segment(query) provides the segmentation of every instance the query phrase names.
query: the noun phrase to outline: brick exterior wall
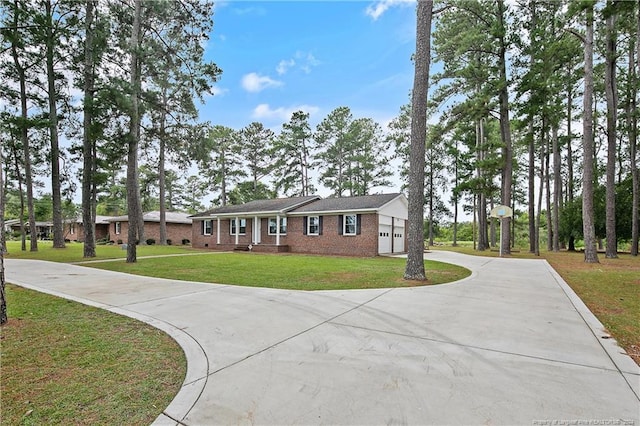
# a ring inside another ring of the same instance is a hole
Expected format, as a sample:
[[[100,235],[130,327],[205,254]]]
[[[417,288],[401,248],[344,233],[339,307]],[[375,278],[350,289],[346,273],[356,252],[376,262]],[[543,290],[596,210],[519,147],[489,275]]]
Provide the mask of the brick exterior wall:
[[[181,245],[183,239],[191,239],[192,231],[192,224],[171,223],[167,223],[167,239],[172,241],[172,245]],[[115,229],[115,222],[111,222],[109,226],[109,232],[111,240],[117,242],[120,240],[126,244],[128,237],[128,222],[121,222],[121,227],[120,234],[116,234]],[[160,224],[156,222],[145,222],[144,227],[144,237],[145,241],[150,238],[155,239],[157,245],[160,241]]]
[[[378,249],[378,218],[376,214],[361,214],[360,234],[352,236],[339,235],[338,226],[338,215],[323,215],[323,235],[304,235],[304,218],[300,216],[287,216],[287,235],[280,235],[280,246],[288,246],[288,251],[294,253],[357,256],[376,256]],[[232,250],[235,246],[235,235],[230,235],[230,219],[220,220],[220,245],[217,245],[217,220],[213,219],[212,235],[202,235],[202,220],[194,220],[192,230],[192,246],[196,248],[208,248],[218,250]],[[261,246],[275,245],[277,236],[268,234],[268,218],[261,218]],[[252,243],[253,218],[247,218],[246,225],[246,234],[238,236],[238,245],[247,246]],[[255,249],[262,251],[275,251],[264,247]]]
[[[360,219],[360,235],[339,235],[339,215],[323,215],[322,235],[304,235],[303,225],[304,217],[295,217],[289,218],[290,235],[287,242],[291,252],[299,253],[356,256],[377,256],[378,234],[378,218],[376,214],[361,214]]]
[[[65,238],[73,241],[84,242],[84,228],[83,224],[76,223],[73,234],[70,233],[70,224],[65,224]],[[109,235],[110,227],[113,231],[113,225],[111,224],[108,225],[104,224],[96,224],[95,233],[95,239],[100,240],[105,238]]]

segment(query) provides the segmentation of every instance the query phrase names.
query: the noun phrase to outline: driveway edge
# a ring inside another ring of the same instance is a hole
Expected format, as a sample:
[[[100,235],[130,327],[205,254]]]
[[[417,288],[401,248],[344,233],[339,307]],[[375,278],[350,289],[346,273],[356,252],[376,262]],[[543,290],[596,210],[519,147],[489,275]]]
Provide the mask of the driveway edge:
[[[544,261],[552,276],[565,293],[580,316],[590,329],[597,340],[612,362],[621,374],[640,402],[640,367],[635,362],[609,333],[606,328],[597,318],[586,305],[566,282],[546,260]],[[631,383],[630,379],[636,381]]]

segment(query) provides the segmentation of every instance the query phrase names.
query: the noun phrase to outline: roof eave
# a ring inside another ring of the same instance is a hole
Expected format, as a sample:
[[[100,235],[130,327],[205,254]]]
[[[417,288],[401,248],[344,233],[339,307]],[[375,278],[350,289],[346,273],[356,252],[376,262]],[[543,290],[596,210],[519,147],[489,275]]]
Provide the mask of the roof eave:
[[[266,217],[276,215],[286,215],[290,214],[289,212],[309,203],[322,198],[319,195],[314,197],[297,203],[286,207],[286,208],[278,210],[264,210],[251,212],[251,211],[228,213],[213,213],[207,214],[206,212],[199,215],[189,216],[194,219],[205,219],[228,218],[241,217],[245,218],[258,216],[259,217]]]
[[[329,210],[306,211],[296,212],[291,212],[287,215],[294,216],[298,216],[321,215],[330,215],[349,214],[353,213],[360,214],[379,213],[380,208],[363,208],[359,209],[351,209]]]

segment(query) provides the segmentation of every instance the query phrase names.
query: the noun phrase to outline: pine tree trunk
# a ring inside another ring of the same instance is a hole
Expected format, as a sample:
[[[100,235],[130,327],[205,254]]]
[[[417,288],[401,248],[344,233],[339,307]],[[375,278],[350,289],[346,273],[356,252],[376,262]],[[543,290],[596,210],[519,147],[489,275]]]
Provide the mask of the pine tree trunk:
[[[168,102],[166,98],[166,90],[163,88],[163,103],[162,101],[163,109],[161,112],[159,135],[159,163],[158,167],[159,179],[159,207],[160,211],[159,224],[159,236],[160,238],[159,245],[167,245],[166,205],[165,194],[166,185],[165,168],[165,152],[166,148],[165,137],[166,139],[165,124],[166,116],[165,109]]]
[[[529,227],[529,253],[536,253],[536,228],[535,205],[535,137],[533,125],[533,115],[530,113],[529,120],[529,132],[528,155],[528,207],[529,219],[528,223]]]
[[[562,185],[561,170],[561,159],[558,135],[558,126],[554,124],[552,128],[552,139],[553,161],[554,189],[553,193],[552,224],[553,233],[552,250],[556,252],[560,251],[559,224]]]
[[[27,205],[30,239],[30,251],[37,251],[38,247],[37,242],[38,238],[35,220],[35,215],[33,199],[33,189],[31,163],[31,152],[28,134],[28,126],[27,128],[28,115],[26,85],[26,73],[20,62],[18,54],[18,47],[15,38],[11,45],[11,50],[14,63],[18,74],[20,101],[21,120],[20,129],[20,135],[23,148],[24,168],[25,183],[27,196]],[[14,1],[14,17],[13,22],[14,28],[18,28],[19,24],[18,17],[19,6],[17,1]]]
[[[584,50],[584,82],[583,107],[583,195],[582,199],[583,233],[585,248],[585,263],[599,263],[597,252],[594,219],[594,146],[593,123],[593,98],[594,94],[593,67],[594,16],[593,4],[586,8],[586,34]]]
[[[546,159],[545,150],[546,147],[545,142],[545,130],[544,115],[543,118],[543,123],[541,135],[542,139],[540,146],[540,170],[539,174],[540,182],[538,197],[537,214],[536,218],[535,237],[535,250],[534,252],[536,256],[540,256],[540,237],[541,221],[542,203],[544,192],[545,185],[544,172],[546,166],[545,163],[545,157]]]
[[[19,216],[19,220],[21,240],[21,251],[26,251],[26,233],[24,221],[25,211],[25,196],[23,186],[23,181],[21,172],[20,161],[20,154],[17,149],[15,142],[12,137],[13,142],[11,147],[14,164],[15,174],[17,182],[18,188],[18,192],[20,201]]]
[[[83,165],[82,188],[82,215],[84,239],[83,248],[83,257],[90,258],[96,257],[95,220],[93,200],[93,180],[95,164],[94,148],[93,121],[94,79],[94,58],[93,54],[94,34],[93,25],[95,0],[87,0],[85,7],[85,36],[83,73],[84,81],[83,120]]]
[[[410,149],[409,192],[408,231],[408,255],[404,278],[411,280],[426,280],[424,261],[424,237],[423,233],[424,213],[424,181],[427,101],[429,81],[431,27],[433,4],[433,0],[420,0],[417,6],[417,18],[415,64],[415,72],[412,96],[411,140]]]
[[[611,0],[609,0],[606,5],[611,8],[611,13],[606,19],[606,28],[605,89],[607,104],[607,140],[606,193],[606,258],[617,258],[617,247],[615,207],[617,142],[617,114],[618,100],[616,82],[616,16],[615,7]]]
[[[508,84],[506,68],[507,47],[506,42],[505,6],[503,0],[498,0],[498,14],[499,24],[501,31],[499,57],[498,55],[500,78],[499,106],[500,112],[500,127],[503,146],[503,163],[502,186],[502,204],[508,206],[511,204],[511,196],[513,176],[513,155],[509,111],[509,105]],[[510,227],[508,223],[508,218],[501,218],[501,222],[507,222],[506,226],[502,226],[503,231],[501,237],[501,243],[502,253],[507,255],[511,253],[511,236]]]
[[[481,119],[476,122],[477,128],[476,135],[477,139],[476,142],[477,178],[480,184],[478,195],[478,238],[477,251],[483,251],[489,249],[488,232],[487,211],[486,192],[486,188],[482,163],[484,159],[484,130],[483,119]]]
[[[545,159],[544,178],[546,210],[547,212],[546,217],[547,239],[547,251],[553,251],[553,237],[552,214],[551,192],[550,177],[550,160],[551,152],[548,134],[547,136],[546,146],[545,153]]]
[[[458,216],[458,209],[459,197],[458,193],[454,192],[453,196],[454,200],[453,231],[453,237],[452,246],[455,247],[457,246]],[[454,166],[454,187],[458,187],[458,178],[459,180],[458,171],[458,158],[459,154],[458,147],[456,141],[456,148],[455,153],[456,156]]]
[[[429,192],[428,196],[429,202],[429,214],[428,245],[433,247],[434,243],[434,197],[433,168],[432,157],[433,153],[431,153],[429,157],[430,161],[430,169],[428,174],[429,180]],[[431,150],[431,146],[429,149]]]
[[[528,219],[529,241],[529,253],[536,253],[536,228],[535,205],[535,143],[534,116],[533,112],[529,112],[528,121],[529,119],[528,132]],[[531,28],[534,29],[537,27],[537,11],[536,7],[537,3],[534,1],[529,3],[531,10]],[[535,58],[531,54],[529,67],[533,70],[535,63]]]
[[[53,248],[65,248],[63,217],[62,212],[61,189],[59,157],[58,118],[57,109],[57,92],[55,86],[54,53],[54,43],[52,7],[51,0],[46,0],[45,7],[47,20],[46,27],[46,65],[48,88],[49,126],[51,153],[52,210],[53,234]]]
[[[3,162],[2,151],[0,148],[0,325],[7,323],[8,320],[5,287],[4,256],[6,251],[5,238],[5,231],[4,233],[5,225],[4,217],[5,211],[5,198],[4,185]]]
[[[572,114],[573,92],[570,82],[567,87],[567,175],[567,197],[568,201],[573,201],[574,197],[574,178],[573,155],[573,151],[572,142],[573,138],[572,129]],[[569,69],[569,77],[571,71]]]
[[[637,119],[630,118],[632,133],[630,139],[631,151],[632,195],[632,230],[631,253],[633,256],[637,256],[639,251],[639,237],[640,219],[639,215],[640,203],[640,179],[637,162],[638,130]],[[637,96],[640,91],[640,5],[637,9],[637,25],[635,46],[636,50],[635,65],[633,59],[633,51],[631,48],[630,57],[630,68],[632,71],[628,74],[633,75],[633,85],[632,100],[631,117],[638,117],[637,106]]]
[[[483,251],[489,249],[488,228],[487,207],[487,203],[486,196],[483,192],[479,194],[478,219],[478,228],[479,232],[478,239],[478,250]]]
[[[131,84],[131,105],[129,129],[127,173],[127,181],[126,190],[127,194],[128,216],[127,263],[133,263],[137,261],[137,250],[136,243],[138,239],[140,208],[138,169],[137,156],[138,158],[139,133],[140,121],[138,100],[140,89],[139,63],[141,4],[142,0],[134,0],[135,9],[131,40],[131,58],[130,62]]]

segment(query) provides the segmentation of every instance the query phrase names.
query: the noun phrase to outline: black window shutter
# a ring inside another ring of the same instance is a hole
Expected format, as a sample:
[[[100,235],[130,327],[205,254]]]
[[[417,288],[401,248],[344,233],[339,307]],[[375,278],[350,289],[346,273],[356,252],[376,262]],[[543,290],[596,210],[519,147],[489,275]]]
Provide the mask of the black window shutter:
[[[201,223],[202,227],[201,225],[201,235],[204,235],[205,225],[205,223],[204,219]]]
[[[319,216],[318,219],[319,235],[322,235],[323,227],[323,216]]]
[[[357,214],[356,221],[356,234],[359,235],[361,234],[361,214]]]
[[[338,233],[339,235],[343,235],[343,215],[338,215]]]
[[[304,216],[303,219],[303,235],[307,235],[307,234],[308,217]]]

